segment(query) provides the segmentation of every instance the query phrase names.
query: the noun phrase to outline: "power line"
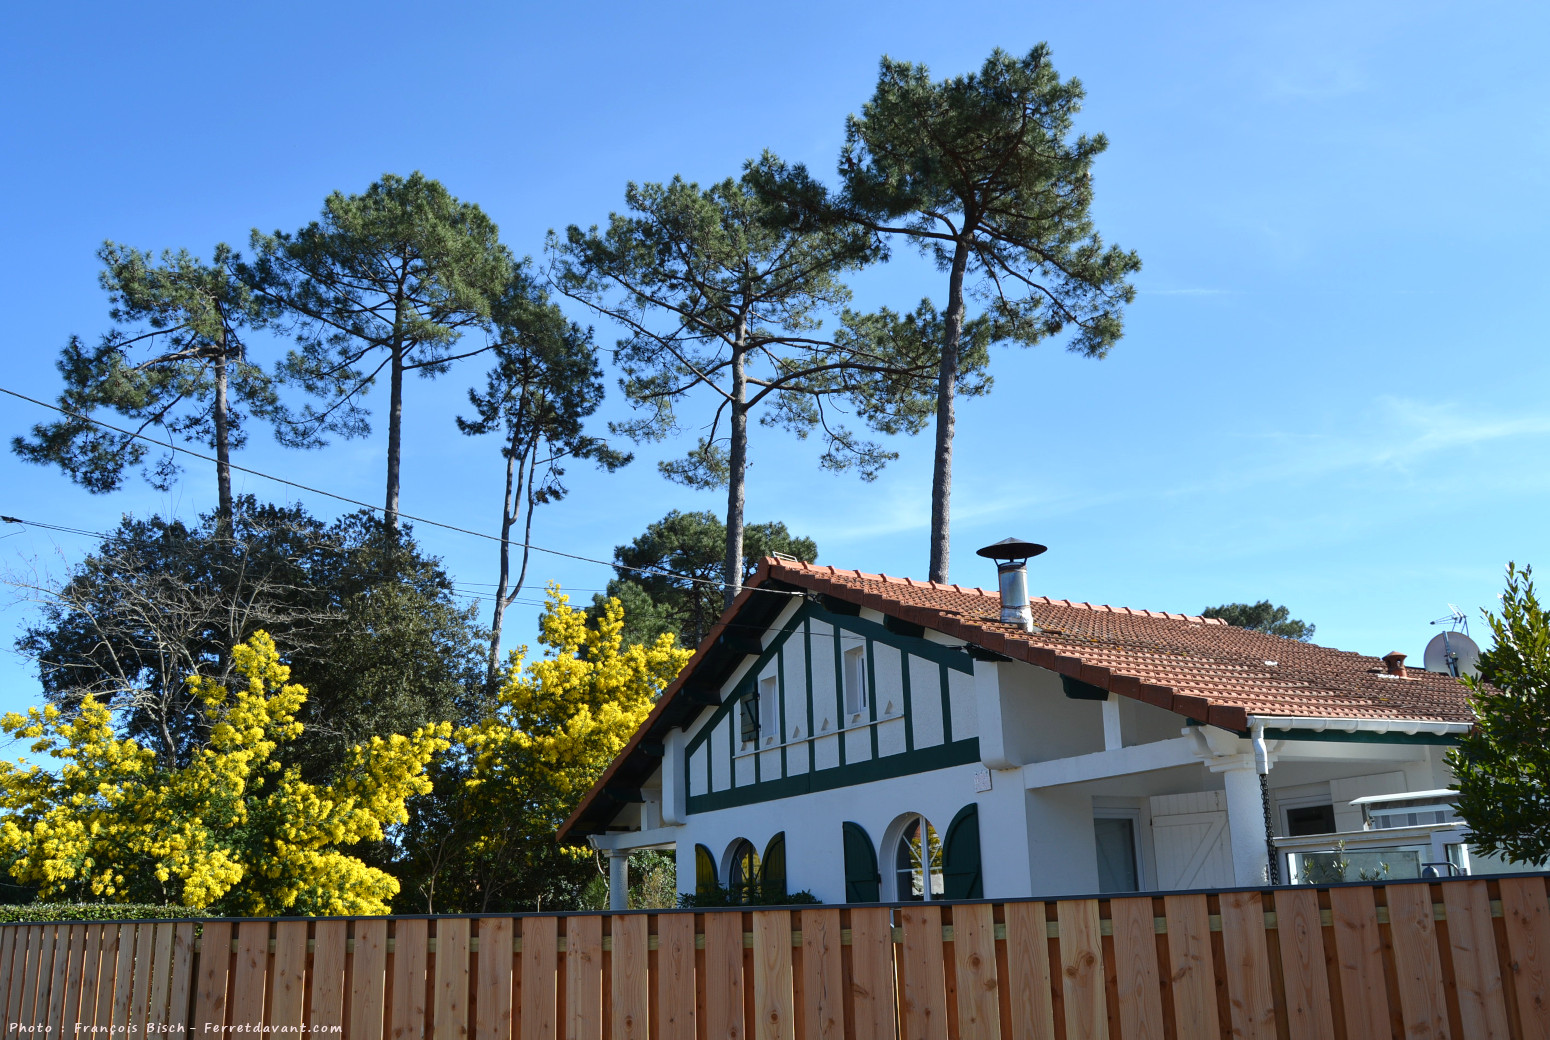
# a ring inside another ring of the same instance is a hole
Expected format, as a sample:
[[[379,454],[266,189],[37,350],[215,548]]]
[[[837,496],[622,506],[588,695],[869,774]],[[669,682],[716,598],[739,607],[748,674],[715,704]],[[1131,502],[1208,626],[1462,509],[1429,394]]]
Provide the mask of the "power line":
[[[691,583],[721,588],[731,587],[724,582],[683,575],[656,568],[630,566],[518,541],[417,516],[400,511],[398,515],[407,520],[511,546],[540,552],[559,557],[642,574],[653,574]],[[18,399],[162,448],[188,455],[210,463],[219,463],[214,457],[168,442],[162,442],[82,413],[75,412],[0,386],[0,392]],[[258,477],[313,494],[317,494],[378,513],[386,513],[383,507],[233,463],[226,463],[230,469]],[[760,588],[751,590],[787,596],[802,596],[800,592]]]

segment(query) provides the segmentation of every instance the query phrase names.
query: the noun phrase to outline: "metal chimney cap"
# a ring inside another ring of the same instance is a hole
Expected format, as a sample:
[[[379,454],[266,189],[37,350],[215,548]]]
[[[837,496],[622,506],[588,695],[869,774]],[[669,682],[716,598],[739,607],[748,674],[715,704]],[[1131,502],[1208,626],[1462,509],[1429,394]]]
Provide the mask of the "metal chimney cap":
[[[1047,546],[1015,538],[1009,537],[975,551],[981,557],[998,560],[1008,560],[1027,559],[1041,554],[1047,551]]]

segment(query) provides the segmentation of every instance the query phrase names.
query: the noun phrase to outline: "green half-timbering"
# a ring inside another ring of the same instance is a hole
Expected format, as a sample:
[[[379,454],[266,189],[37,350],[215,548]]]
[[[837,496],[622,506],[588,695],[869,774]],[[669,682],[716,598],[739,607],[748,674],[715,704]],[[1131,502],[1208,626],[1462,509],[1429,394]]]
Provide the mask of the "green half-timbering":
[[[971,710],[973,661],[963,649],[934,642],[912,630],[833,612],[808,602],[794,611],[717,707],[708,712],[686,745],[682,763],[688,813],[711,811],[966,764],[978,760],[978,736],[964,727]],[[865,705],[855,703],[852,669],[845,668],[844,655],[864,646]]]

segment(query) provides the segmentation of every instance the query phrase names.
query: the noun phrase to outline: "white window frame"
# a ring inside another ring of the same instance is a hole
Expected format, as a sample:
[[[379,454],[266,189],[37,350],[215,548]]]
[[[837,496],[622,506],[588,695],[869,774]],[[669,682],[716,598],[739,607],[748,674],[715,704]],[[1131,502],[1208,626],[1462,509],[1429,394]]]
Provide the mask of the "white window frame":
[[[887,883],[884,887],[884,895],[891,894],[893,902],[915,902],[900,892],[897,860],[901,845],[906,841],[906,834],[911,823],[918,821],[921,840],[925,843],[927,862],[923,865],[924,879],[922,902],[940,901],[945,898],[945,894],[933,894],[931,890],[931,869],[929,861],[929,833],[935,830],[928,817],[920,812],[904,813],[887,828],[892,839],[885,842],[883,867],[886,872]],[[939,845],[946,840],[943,832],[936,832]],[[939,869],[938,874],[942,877],[945,890],[945,873]]]
[[[1294,786],[1271,791],[1274,801],[1279,832],[1278,837],[1290,837],[1290,824],[1288,810],[1326,805],[1334,806],[1330,783],[1326,782]],[[1338,822],[1335,830],[1329,833],[1338,833]]]
[[[865,641],[847,646],[842,644],[842,679],[844,687],[845,720],[847,724],[865,722],[871,705],[868,678],[868,657]],[[855,661],[855,670],[851,669]]]

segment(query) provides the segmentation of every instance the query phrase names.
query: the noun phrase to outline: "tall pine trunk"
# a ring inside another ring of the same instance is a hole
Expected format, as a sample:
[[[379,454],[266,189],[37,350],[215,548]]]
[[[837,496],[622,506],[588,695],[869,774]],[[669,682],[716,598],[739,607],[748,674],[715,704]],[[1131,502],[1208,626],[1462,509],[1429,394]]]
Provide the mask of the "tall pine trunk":
[[[392,346],[386,489],[384,515],[385,528],[395,542],[399,530],[400,476],[403,396],[404,362],[404,350],[396,341]]]
[[[217,465],[218,503],[217,516],[219,522],[228,533],[232,529],[234,509],[231,472],[227,357],[224,332],[218,345],[214,363],[215,400],[213,409],[215,450]]]
[[[949,582],[950,505],[953,443],[955,431],[955,393],[960,364],[960,349],[965,305],[963,287],[968,257],[968,246],[962,238],[955,245],[950,277],[948,304],[945,316],[945,333],[939,365],[931,514],[929,579],[936,582]]]
[[[531,526],[531,494],[527,492],[533,482],[527,455],[529,448],[521,443],[522,429],[518,426],[512,430],[507,452],[506,484],[502,518],[498,585],[494,603],[486,682],[487,692],[493,698],[497,689],[504,614],[523,588],[528,563]],[[526,498],[528,509],[526,531],[524,537],[522,566],[513,587],[508,590],[510,578],[510,533],[516,519],[520,501]],[[537,437],[532,447],[535,457],[532,464],[536,467]]]
[[[747,335],[746,322],[739,320],[732,361],[732,379],[728,495],[726,527],[726,551],[723,571],[724,591],[724,609],[730,606],[741,589],[743,569],[744,519],[747,454],[747,396],[745,344]]]

